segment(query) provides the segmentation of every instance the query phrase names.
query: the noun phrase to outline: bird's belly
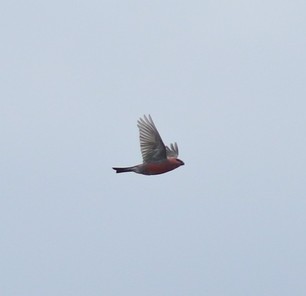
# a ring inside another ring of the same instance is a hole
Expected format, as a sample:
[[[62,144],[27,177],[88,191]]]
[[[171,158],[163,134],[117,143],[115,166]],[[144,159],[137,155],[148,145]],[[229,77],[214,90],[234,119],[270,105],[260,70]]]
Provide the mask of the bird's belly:
[[[146,175],[153,175],[162,174],[172,170],[176,168],[177,166],[168,162],[163,162],[165,163],[152,163],[146,164],[142,173]]]

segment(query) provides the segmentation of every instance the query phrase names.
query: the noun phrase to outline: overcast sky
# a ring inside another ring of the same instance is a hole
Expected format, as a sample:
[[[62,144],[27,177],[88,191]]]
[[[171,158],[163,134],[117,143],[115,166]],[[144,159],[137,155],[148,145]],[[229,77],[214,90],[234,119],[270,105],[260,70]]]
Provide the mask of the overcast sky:
[[[217,1],[105,1],[101,0],[77,1],[31,1],[5,1],[1,4],[0,89],[0,294],[4,296],[63,296],[104,295],[108,296],[205,295],[213,296],[306,295],[306,49],[306,2],[301,0]],[[165,143],[177,142],[185,165],[167,174],[156,176],[144,176],[132,173],[116,174],[110,167],[141,164],[137,119],[144,114],[151,115]]]

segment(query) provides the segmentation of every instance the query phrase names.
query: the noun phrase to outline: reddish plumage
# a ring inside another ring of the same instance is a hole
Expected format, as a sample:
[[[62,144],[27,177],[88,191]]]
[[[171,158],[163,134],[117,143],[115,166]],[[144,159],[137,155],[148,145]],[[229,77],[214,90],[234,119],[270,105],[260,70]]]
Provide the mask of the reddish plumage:
[[[177,158],[178,154],[178,147],[176,143],[170,145],[170,149],[168,146],[165,146],[160,136],[150,115],[148,117],[140,118],[138,121],[138,126],[140,134],[140,140],[141,150],[143,158],[143,164],[138,165],[130,167],[121,168],[113,167],[114,171],[115,169],[117,173],[129,172],[133,172],[145,175],[153,175],[162,174],[175,169],[184,164],[184,162]]]

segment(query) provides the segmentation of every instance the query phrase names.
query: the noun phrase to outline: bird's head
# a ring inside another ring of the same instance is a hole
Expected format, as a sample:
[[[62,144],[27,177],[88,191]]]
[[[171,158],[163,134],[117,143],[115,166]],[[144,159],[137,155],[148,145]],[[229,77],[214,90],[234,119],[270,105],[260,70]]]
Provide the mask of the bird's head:
[[[182,160],[181,160],[177,158],[176,161],[180,166],[185,164],[184,163]]]

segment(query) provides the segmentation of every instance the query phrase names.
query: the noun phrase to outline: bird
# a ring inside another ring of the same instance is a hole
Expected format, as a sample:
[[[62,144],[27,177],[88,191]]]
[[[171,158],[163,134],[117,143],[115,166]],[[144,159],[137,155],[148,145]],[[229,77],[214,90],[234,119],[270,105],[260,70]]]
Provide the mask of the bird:
[[[179,150],[176,141],[173,145],[172,142],[169,147],[164,144],[160,135],[150,115],[145,115],[137,121],[137,125],[139,129],[140,147],[143,160],[143,163],[141,164],[129,167],[112,167],[117,173],[132,172],[139,174],[146,175],[156,175],[166,173],[184,165],[184,162],[178,158]]]

